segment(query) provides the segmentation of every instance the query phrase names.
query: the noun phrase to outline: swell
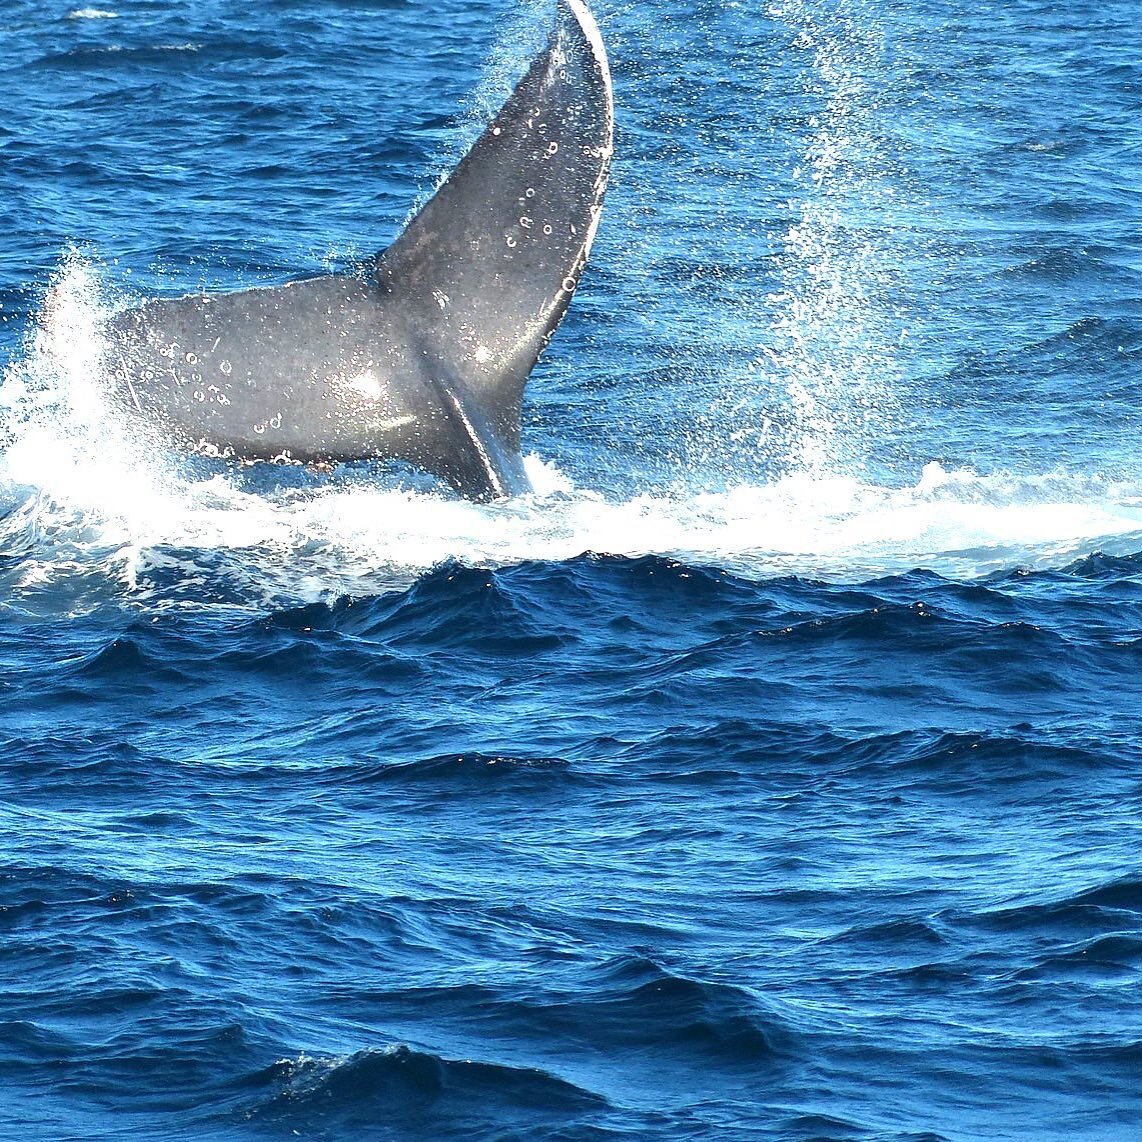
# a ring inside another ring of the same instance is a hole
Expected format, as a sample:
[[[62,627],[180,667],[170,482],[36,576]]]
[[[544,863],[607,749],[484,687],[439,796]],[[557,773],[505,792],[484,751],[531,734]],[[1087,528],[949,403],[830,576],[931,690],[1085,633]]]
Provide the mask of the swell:
[[[343,1057],[285,1059],[249,1077],[243,1085],[263,1089],[236,1112],[236,1117],[328,1138],[367,1128],[372,1136],[398,1138],[417,1128],[470,1137],[494,1137],[517,1128],[535,1129],[588,1118],[608,1105],[604,1099],[538,1068],[516,1067],[476,1061],[449,1059],[402,1045],[386,1050],[365,1050]]]
[[[1142,593],[1138,588],[1139,557],[1091,557],[1062,571],[1004,574],[968,585],[920,571],[849,587],[793,578],[756,582],[658,557],[634,559],[590,555],[559,563],[530,562],[494,571],[448,564],[401,592],[275,611],[261,618],[175,612],[145,620],[111,610],[61,650],[67,620],[21,622],[26,637],[0,654],[9,711],[124,709],[130,733],[152,741],[149,752],[179,760],[186,750],[160,733],[188,716],[202,717],[218,730],[197,756],[217,757],[232,732],[237,749],[256,746],[259,709],[294,727],[296,749],[327,765],[363,747],[362,759],[374,765],[413,763],[431,769],[437,759],[477,758],[476,773],[492,758],[582,760],[592,748],[568,750],[565,734],[590,741],[591,708],[617,716],[635,710],[653,726],[667,718],[701,724],[732,700],[761,734],[782,703],[794,703],[793,726],[823,710],[842,737],[866,737],[870,715],[898,724],[901,708],[912,712],[901,729],[922,731],[968,700],[998,735],[994,746],[984,733],[976,751],[1004,752],[1006,709],[1022,706],[1022,721],[1066,723],[1072,709],[1096,700],[1107,717],[1135,718],[1122,687],[1133,683],[1142,649]],[[510,719],[539,693],[553,710],[550,723],[510,729]],[[448,749],[430,748],[436,716],[453,727]],[[480,729],[480,706],[495,716]],[[409,704],[438,701],[435,711]]]

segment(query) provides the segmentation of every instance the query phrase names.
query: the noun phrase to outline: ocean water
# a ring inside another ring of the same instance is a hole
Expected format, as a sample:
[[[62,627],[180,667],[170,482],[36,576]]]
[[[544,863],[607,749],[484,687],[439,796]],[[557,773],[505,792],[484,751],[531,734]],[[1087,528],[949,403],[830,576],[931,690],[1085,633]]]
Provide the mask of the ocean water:
[[[100,399],[98,320],[139,298],[268,283],[349,266],[387,244],[468,144],[544,38],[548,9],[504,0],[100,0],[9,0],[1,12],[0,233],[0,1128],[20,1139],[1142,1139],[1142,90],[1142,42],[1136,2],[897,0],[598,0],[616,86],[617,150],[604,220],[581,291],[528,388],[523,437],[536,494],[491,506],[464,502],[426,476],[376,463],[322,471],[191,458],[137,437]]]

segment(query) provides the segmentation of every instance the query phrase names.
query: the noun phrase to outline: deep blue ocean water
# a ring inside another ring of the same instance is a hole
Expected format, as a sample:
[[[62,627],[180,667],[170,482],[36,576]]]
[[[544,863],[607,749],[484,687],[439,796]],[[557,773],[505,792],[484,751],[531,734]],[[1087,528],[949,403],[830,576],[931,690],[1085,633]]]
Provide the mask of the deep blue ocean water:
[[[418,474],[366,463],[324,472],[188,458],[138,442],[99,397],[97,324],[103,313],[145,297],[273,282],[349,266],[391,241],[542,44],[549,12],[496,0],[109,0],[98,8],[9,0],[0,17],[0,827],[0,1130],[27,1139],[1096,1139],[1142,1139],[1142,207],[1142,33],[1135,1],[707,0],[597,5],[617,88],[617,151],[603,226],[571,313],[529,385],[523,436],[537,494],[498,505],[470,505]]]

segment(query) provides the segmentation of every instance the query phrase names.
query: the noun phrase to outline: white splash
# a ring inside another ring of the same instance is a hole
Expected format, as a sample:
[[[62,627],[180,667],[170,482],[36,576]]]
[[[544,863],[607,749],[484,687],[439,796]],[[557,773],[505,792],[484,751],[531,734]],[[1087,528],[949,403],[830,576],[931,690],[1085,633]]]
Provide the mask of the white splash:
[[[906,334],[902,308],[888,299],[904,296],[898,228],[888,223],[898,190],[896,162],[887,150],[876,91],[868,76],[886,76],[884,18],[875,4],[859,1],[838,5],[812,0],[770,0],[766,14],[789,29],[792,56],[804,59],[799,100],[809,115],[799,143],[799,166],[791,173],[796,197],[788,206],[794,219],[780,239],[779,270],[782,286],[766,300],[772,314],[767,342],[754,365],[759,378],[786,391],[798,432],[789,442],[789,462],[797,469],[818,474],[859,470],[872,442],[900,415],[898,350]]]
[[[259,493],[243,488],[242,470],[222,465],[195,477],[180,456],[144,435],[105,400],[98,323],[108,310],[94,266],[73,254],[53,281],[24,357],[7,370],[0,392],[0,551],[20,551],[18,578],[6,585],[16,595],[98,572],[113,596],[164,606],[164,592],[192,605],[199,587],[215,596],[228,593],[214,579],[234,576],[241,605],[253,607],[375,593],[405,585],[444,561],[500,567],[528,560],[565,560],[589,551],[630,556],[661,555],[761,578],[793,573],[846,582],[923,566],[949,576],[975,577],[1003,569],[1058,566],[1095,549],[1124,554],[1142,548],[1142,484],[1064,472],[1027,475],[949,471],[932,462],[899,486],[880,486],[852,477],[809,472],[716,492],[649,491],[621,501],[577,487],[553,465],[530,455],[525,462],[536,493],[494,505],[471,504],[445,492],[414,491],[364,475],[275,480],[269,469]]]
[[[131,433],[111,411],[106,400],[99,324],[109,312],[94,264],[73,251],[53,277],[24,357],[5,372],[0,390],[0,439],[6,446],[0,458],[0,477],[5,483],[34,489],[37,496],[114,527],[117,520],[126,536],[160,504],[169,506],[175,494],[152,461],[154,442]]]

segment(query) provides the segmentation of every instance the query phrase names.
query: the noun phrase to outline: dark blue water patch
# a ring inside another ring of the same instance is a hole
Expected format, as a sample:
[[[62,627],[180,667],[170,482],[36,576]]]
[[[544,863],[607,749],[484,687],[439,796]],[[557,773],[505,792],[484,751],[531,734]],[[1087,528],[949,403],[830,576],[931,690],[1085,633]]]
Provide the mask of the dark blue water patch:
[[[211,1084],[220,1059],[239,1058],[257,1039],[257,1021],[228,995],[205,996],[201,986],[207,963],[234,945],[219,927],[218,917],[225,915],[225,892],[178,885],[158,894],[118,878],[79,873],[56,867],[8,867],[0,875],[1,922],[5,931],[6,982],[0,997],[6,1015],[21,1034],[2,1039],[8,1065],[17,1072],[51,1065],[60,1085],[84,1104],[126,1100],[139,1108],[166,1109],[195,1102]],[[185,919],[179,910],[208,901],[216,920],[205,927]],[[66,940],[47,947],[39,937],[45,924],[60,923],[70,933]],[[189,945],[194,947],[197,964],[187,964],[181,952]]]
[[[373,637],[381,636],[386,644],[399,647],[408,645],[422,651],[455,649],[478,643],[484,655],[511,658],[534,657],[559,650],[563,643],[543,620],[542,601],[500,585],[500,573],[458,566],[438,570],[395,598],[366,603],[363,627],[350,600],[340,606],[336,618],[346,617],[351,628]],[[321,622],[319,607],[286,617],[284,624]]]
[[[1035,798],[1048,783],[1087,782],[1097,784],[1108,777],[1112,782],[1128,773],[1134,759],[1116,757],[1111,750],[1043,743],[1028,726],[1022,734],[1017,731],[1002,735],[913,733],[866,739],[837,749],[846,777],[872,781],[876,784],[894,784],[899,797],[922,791],[970,799],[986,788],[986,796],[992,803],[1023,795]]]
[[[64,800],[82,789],[85,801],[115,799],[162,780],[167,761],[159,756],[145,754],[110,729],[100,729],[84,735],[53,733],[49,726],[40,735],[29,731],[20,736],[0,738],[0,746],[8,755],[19,758],[19,764],[6,771],[5,777],[24,786],[23,800],[30,792],[54,802]]]
[[[634,1047],[676,1059],[680,1052],[699,1057],[707,1053],[754,1068],[758,1062],[775,1065],[793,1050],[795,1038],[787,1024],[748,991],[723,984],[699,982],[662,969],[656,963],[640,958],[627,958],[604,966],[589,989],[595,999],[578,1014],[579,1000],[571,1000],[569,1013],[612,1047]]]
[[[126,682],[130,689],[130,684],[145,677],[149,684],[162,688],[187,682],[186,675],[165,665],[165,659],[144,650],[145,638],[116,637],[94,652],[67,663],[65,672],[78,681],[95,678],[112,686]],[[139,629],[137,633],[142,636],[143,630]]]

